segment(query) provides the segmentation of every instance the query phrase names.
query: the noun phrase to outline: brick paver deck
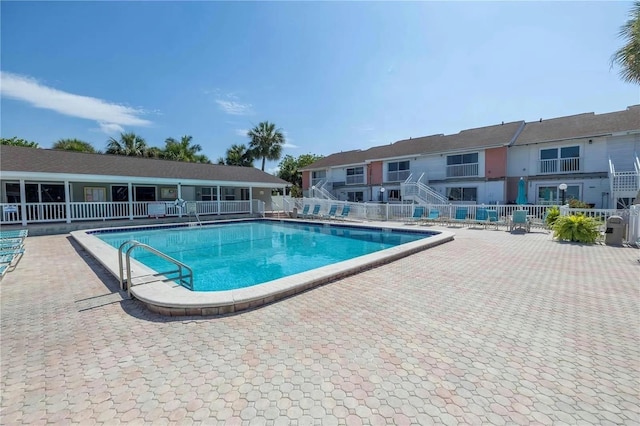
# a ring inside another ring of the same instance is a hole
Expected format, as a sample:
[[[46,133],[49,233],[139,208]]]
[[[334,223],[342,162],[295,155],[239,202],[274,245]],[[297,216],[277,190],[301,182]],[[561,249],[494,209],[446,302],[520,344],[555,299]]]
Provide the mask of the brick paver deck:
[[[123,300],[117,289],[117,281],[66,236],[28,237],[27,252],[15,271],[8,273],[0,283],[1,321],[1,424],[73,423],[226,424],[338,425],[431,424],[638,424],[640,420],[640,262],[640,249],[555,243],[544,232],[512,235],[503,231],[460,229],[455,241],[253,311],[225,317],[171,318],[153,314],[135,301]]]

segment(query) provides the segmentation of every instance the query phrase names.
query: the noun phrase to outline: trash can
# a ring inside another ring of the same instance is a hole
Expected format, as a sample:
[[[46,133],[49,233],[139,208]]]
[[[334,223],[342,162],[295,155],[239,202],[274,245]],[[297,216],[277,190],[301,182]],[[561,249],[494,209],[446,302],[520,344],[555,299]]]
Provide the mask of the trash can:
[[[606,220],[605,243],[607,245],[622,245],[624,236],[624,227],[625,227],[623,219],[621,216],[611,216]]]
[[[298,215],[298,211],[296,207],[295,206],[292,210],[290,217],[294,219],[296,219]]]

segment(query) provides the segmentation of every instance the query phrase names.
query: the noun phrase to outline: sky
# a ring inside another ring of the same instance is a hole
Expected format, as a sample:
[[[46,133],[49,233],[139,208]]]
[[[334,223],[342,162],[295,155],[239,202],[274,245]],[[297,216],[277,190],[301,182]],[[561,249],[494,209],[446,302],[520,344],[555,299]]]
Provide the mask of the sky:
[[[233,144],[248,144],[247,131],[262,121],[272,121],[285,135],[284,155],[321,155],[388,144],[411,137],[457,133],[462,130],[521,120],[531,121],[589,112],[602,113],[622,110],[640,102],[640,87],[621,81],[616,67],[611,68],[610,57],[624,42],[618,36],[619,27],[628,19],[633,2],[208,2],[26,2],[1,1],[0,6],[0,136],[24,138],[49,149],[60,138],[78,138],[103,151],[110,136],[118,139],[121,132],[135,132],[151,146],[164,147],[165,138],[190,135],[214,163]],[[277,171],[277,162],[267,162],[266,172]]]

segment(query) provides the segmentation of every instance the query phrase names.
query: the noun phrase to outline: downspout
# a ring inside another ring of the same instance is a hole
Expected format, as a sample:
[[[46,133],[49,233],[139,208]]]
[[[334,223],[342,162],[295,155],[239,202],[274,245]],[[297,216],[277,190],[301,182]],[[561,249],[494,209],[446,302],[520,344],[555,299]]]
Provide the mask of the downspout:
[[[65,207],[66,219],[66,223],[71,223],[71,215],[70,196],[70,189],[69,191],[70,182],[68,181],[64,181],[65,195]]]
[[[133,186],[131,182],[130,182],[126,185],[128,185],[128,195],[129,215],[129,220],[133,220],[134,218],[134,214],[133,207],[134,209],[133,202]]]
[[[27,224],[27,217],[26,194],[26,188],[25,181],[24,179],[20,179],[19,186],[20,184],[20,194],[21,214],[22,226],[26,226]]]

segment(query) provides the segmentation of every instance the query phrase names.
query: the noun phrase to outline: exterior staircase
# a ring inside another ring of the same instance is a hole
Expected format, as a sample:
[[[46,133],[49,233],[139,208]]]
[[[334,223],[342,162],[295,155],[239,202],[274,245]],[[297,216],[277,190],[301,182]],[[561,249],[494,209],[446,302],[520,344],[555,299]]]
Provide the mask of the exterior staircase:
[[[312,187],[311,192],[311,197],[314,198],[324,199],[331,200],[336,200],[337,198],[331,194],[330,189],[326,188],[329,183],[330,182],[321,180]]]
[[[634,169],[633,171],[620,171],[616,170],[612,160],[609,157],[609,170],[610,192],[612,207],[616,207],[616,205],[620,205],[625,208],[630,207],[640,190],[640,160],[637,154],[635,154],[633,163]]]
[[[411,174],[404,183],[401,184],[401,192],[403,200],[411,200],[417,204],[430,205],[435,205],[448,204],[449,202],[446,198],[430,187],[422,182],[424,176],[424,172],[418,179],[413,180],[413,175]]]

